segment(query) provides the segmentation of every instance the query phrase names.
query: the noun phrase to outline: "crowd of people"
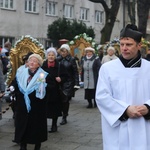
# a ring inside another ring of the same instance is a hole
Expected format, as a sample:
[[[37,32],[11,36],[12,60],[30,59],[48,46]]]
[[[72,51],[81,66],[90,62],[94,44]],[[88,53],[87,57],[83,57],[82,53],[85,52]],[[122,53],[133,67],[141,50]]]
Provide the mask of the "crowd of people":
[[[69,114],[69,105],[71,98],[75,96],[75,91],[79,89],[79,75],[77,66],[75,58],[70,55],[70,48],[68,44],[63,44],[60,48],[60,53],[58,56],[56,49],[52,47],[48,48],[46,51],[45,61],[39,54],[28,53],[23,59],[24,64],[17,69],[15,78],[9,86],[8,88],[13,96],[14,100],[12,109],[14,114],[15,124],[15,133],[13,141],[20,145],[20,150],[27,150],[27,144],[35,144],[35,150],[40,150],[41,143],[47,140],[47,132],[51,133],[52,132],[57,132],[57,123],[58,117],[62,116],[62,120],[59,125],[63,125],[67,124],[67,117]],[[1,92],[5,92],[5,87],[3,87],[4,82],[3,75],[7,73],[2,72],[1,80],[2,78],[1,86]],[[50,129],[47,129],[47,119],[52,119],[52,124]],[[4,53],[2,53],[0,58],[4,58]],[[1,66],[4,66],[3,62]]]
[[[120,31],[120,56],[115,55],[116,51],[113,46],[108,46],[105,56],[102,45],[99,45],[97,55],[94,48],[90,47],[86,47],[84,50],[84,55],[80,60],[75,54],[75,57],[71,56],[69,44],[62,44],[59,49],[59,53],[54,47],[49,47],[46,51],[44,60],[40,55],[31,52],[26,55],[23,59],[24,64],[17,69],[15,78],[9,86],[9,89],[15,98],[13,106],[13,110],[15,122],[15,133],[13,142],[20,144],[20,150],[27,150],[27,144],[34,144],[35,146],[34,150],[40,150],[42,142],[46,141],[48,137],[48,133],[53,133],[58,131],[58,117],[63,117],[59,125],[63,125],[67,124],[69,112],[70,101],[80,87],[79,81],[83,82],[84,94],[84,98],[88,103],[87,108],[99,107],[102,117],[103,144],[104,150],[128,150],[136,147],[136,150],[146,150],[150,148],[150,144],[146,141],[150,139],[149,135],[150,103],[150,95],[148,91],[149,87],[149,75],[145,76],[150,66],[149,59],[150,52],[149,50],[146,58],[142,59],[140,52],[142,34],[140,33],[135,25],[128,25]],[[11,48],[11,43],[7,41],[1,51],[0,86],[0,98],[4,96],[5,90],[4,78],[6,78],[9,52]],[[51,128],[49,129],[47,125],[47,120],[51,118]]]

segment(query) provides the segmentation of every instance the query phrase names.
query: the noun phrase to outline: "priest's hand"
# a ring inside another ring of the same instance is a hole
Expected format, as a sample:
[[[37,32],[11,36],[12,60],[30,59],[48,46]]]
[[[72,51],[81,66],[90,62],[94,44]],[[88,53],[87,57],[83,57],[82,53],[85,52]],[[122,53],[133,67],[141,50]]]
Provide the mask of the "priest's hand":
[[[129,118],[135,118],[143,116],[141,112],[138,110],[142,110],[140,109],[136,106],[131,105],[131,106],[128,107],[126,111],[127,114]]]
[[[148,114],[149,110],[145,105],[140,105],[142,106],[136,106],[138,110],[142,115],[143,116],[147,114]]]

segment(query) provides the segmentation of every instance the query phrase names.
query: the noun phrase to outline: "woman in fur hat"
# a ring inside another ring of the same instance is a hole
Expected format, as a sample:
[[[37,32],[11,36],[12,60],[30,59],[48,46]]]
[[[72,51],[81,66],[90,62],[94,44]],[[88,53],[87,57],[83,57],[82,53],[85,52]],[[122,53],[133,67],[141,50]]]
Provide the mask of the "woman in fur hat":
[[[91,108],[93,107],[92,98],[94,101],[94,107],[96,107],[95,96],[95,92],[98,76],[98,72],[101,65],[100,60],[95,54],[95,49],[91,47],[87,47],[86,49],[85,47],[85,56],[83,60],[83,64],[82,69],[81,79],[84,83],[85,94],[84,98],[88,101],[88,105],[87,108]]]
[[[109,46],[107,50],[107,55],[103,56],[101,64],[102,63],[103,64],[110,61],[118,58],[115,54],[115,48],[111,46]]]

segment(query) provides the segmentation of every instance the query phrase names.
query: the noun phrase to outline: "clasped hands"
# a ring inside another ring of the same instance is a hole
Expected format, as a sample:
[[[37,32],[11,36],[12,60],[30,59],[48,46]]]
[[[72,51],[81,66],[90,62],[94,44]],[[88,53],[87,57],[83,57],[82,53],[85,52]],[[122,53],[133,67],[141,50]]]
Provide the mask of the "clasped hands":
[[[148,109],[145,105],[141,105],[137,106],[132,105],[128,107],[126,111],[126,115],[127,114],[129,118],[136,118],[141,117],[147,114],[148,114],[149,110]]]

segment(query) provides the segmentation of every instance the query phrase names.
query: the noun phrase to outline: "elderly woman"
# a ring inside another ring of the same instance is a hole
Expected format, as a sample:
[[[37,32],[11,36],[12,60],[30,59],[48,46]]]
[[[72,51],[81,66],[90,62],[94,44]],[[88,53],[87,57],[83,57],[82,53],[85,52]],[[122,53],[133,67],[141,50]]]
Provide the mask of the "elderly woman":
[[[63,114],[62,121],[60,124],[63,125],[67,123],[67,118],[69,110],[69,101],[70,101],[73,96],[74,98],[75,90],[76,89],[80,88],[79,87],[79,77],[76,61],[70,54],[70,48],[68,44],[64,44],[62,45],[61,45],[60,49],[60,53],[61,55],[59,59],[60,63],[60,64],[64,65],[67,71],[68,76],[67,79],[62,86],[62,90],[65,95],[63,98],[62,107]]]
[[[85,82],[84,83],[85,94],[84,97],[88,102],[88,104],[87,108],[91,108],[93,107],[92,98],[94,101],[94,107],[96,107],[95,97],[95,93],[96,87],[98,76],[98,72],[101,65],[99,58],[95,55],[95,51],[92,47],[89,47],[85,48],[85,57],[83,58],[83,62],[81,74],[81,81]]]
[[[19,143],[20,143],[20,150],[26,150],[27,148],[27,144],[35,144],[35,146],[34,150],[40,150],[41,144],[41,142],[43,142],[47,140],[47,127],[46,106],[46,88],[47,84],[52,84],[51,77],[42,69],[41,68],[43,61],[40,55],[36,54],[33,54],[29,56],[28,63],[28,67],[24,69],[20,75],[16,73],[16,77],[12,83],[10,87],[10,91],[15,93],[16,99],[16,106],[15,127],[15,133],[14,142]]]
[[[55,84],[53,86],[49,87],[48,86],[47,99],[47,118],[51,118],[52,119],[52,123],[51,130],[48,132],[56,132],[57,130],[57,121],[59,116],[62,116],[62,103],[59,91],[60,86],[62,85],[65,80],[66,82],[67,77],[67,73],[63,65],[59,63],[56,59],[57,55],[56,49],[52,47],[51,47],[47,49],[47,58],[45,62],[44,62],[42,67],[46,72],[50,74]]]
[[[102,62],[101,63],[103,64],[107,62],[115,59],[118,58],[115,54],[115,48],[111,46],[109,46],[107,50],[107,55],[106,55],[102,58]]]

